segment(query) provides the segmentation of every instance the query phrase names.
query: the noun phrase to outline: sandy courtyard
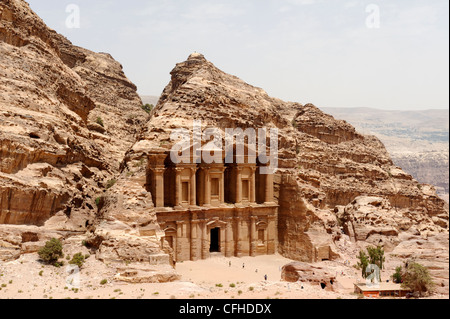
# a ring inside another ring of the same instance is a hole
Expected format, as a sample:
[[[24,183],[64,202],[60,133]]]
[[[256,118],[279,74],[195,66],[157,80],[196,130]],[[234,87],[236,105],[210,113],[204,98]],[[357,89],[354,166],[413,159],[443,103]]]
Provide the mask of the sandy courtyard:
[[[337,271],[339,287],[337,292],[324,291],[319,286],[303,285],[299,283],[287,283],[281,281],[281,267],[292,261],[279,255],[254,257],[230,258],[215,256],[209,259],[195,262],[184,262],[177,264],[176,270],[183,277],[178,282],[154,284],[130,284],[114,280],[115,270],[94,259],[94,257],[88,258],[79,275],[79,287],[74,289],[69,283],[71,278],[67,271],[67,265],[60,268],[41,264],[38,260],[37,254],[27,254],[14,261],[0,264],[0,299],[66,299],[70,298],[89,299],[202,299],[267,299],[271,298],[290,299],[317,299],[358,298],[353,292],[353,284],[357,279],[357,271],[338,262],[324,262],[322,266],[326,266],[331,271]]]

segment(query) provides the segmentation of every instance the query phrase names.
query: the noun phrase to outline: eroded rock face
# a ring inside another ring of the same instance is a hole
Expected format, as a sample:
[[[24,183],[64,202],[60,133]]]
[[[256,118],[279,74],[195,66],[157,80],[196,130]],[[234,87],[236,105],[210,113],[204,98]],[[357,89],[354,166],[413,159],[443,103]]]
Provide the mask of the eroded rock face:
[[[177,64],[171,74],[173,79],[166,87],[146,129],[140,137],[139,151],[131,150],[127,156],[145,153],[145,149],[161,147],[167,149],[171,148],[170,133],[175,128],[191,128],[193,119],[202,121],[204,127],[214,127],[224,130],[228,128],[248,128],[275,127],[279,129],[279,169],[275,180],[279,211],[278,221],[279,251],[287,257],[308,262],[337,258],[338,254],[334,243],[342,234],[340,221],[335,212],[342,206],[347,206],[360,196],[379,197],[383,205],[375,207],[367,213],[383,217],[386,212],[399,211],[395,219],[386,216],[385,224],[376,223],[368,231],[362,226],[354,240],[375,240],[377,234],[382,237],[397,238],[398,233],[416,225],[421,231],[443,232],[448,231],[448,208],[429,186],[423,187],[409,175],[394,165],[384,146],[376,137],[359,134],[348,122],[336,120],[310,104],[304,106],[294,103],[287,103],[270,97],[263,91],[219,70],[201,54],[193,54],[185,62]],[[392,244],[399,243],[395,238]]]
[[[170,133],[177,128],[191,129],[193,120],[202,120],[203,128],[214,127],[223,130],[227,128],[279,128],[279,167],[275,181],[275,194],[279,205],[278,220],[278,251],[286,257],[305,262],[312,262],[337,259],[349,251],[358,251],[360,242],[365,245],[382,243],[388,252],[394,250],[401,241],[399,236],[405,232],[416,233],[420,236],[426,237],[448,233],[448,206],[437,196],[433,187],[421,185],[400,168],[394,165],[383,144],[375,137],[360,134],[349,124],[325,114],[312,104],[287,103],[270,97],[263,91],[219,70],[201,54],[193,54],[184,62],[177,64],[171,73],[172,79],[165,89],[138,143],[127,154],[125,162],[146,154],[152,148],[170,149],[173,143],[170,139]],[[339,240],[348,235],[353,241],[354,245],[343,250]]]
[[[431,187],[421,185],[393,163],[381,142],[375,137],[362,135],[346,122],[336,120],[310,104],[289,103],[270,97],[264,91],[218,69],[201,54],[194,54],[173,69],[172,76],[150,118],[140,107],[142,103],[136,92],[136,88],[124,75],[121,65],[108,54],[91,52],[73,45],[66,39],[47,27],[23,0],[2,0],[0,7],[0,223],[37,225],[64,238],[74,233],[85,233],[89,246],[97,252],[97,258],[107,261],[143,261],[152,255],[155,263],[165,260],[171,262],[173,253],[166,243],[161,242],[152,199],[146,188],[147,155],[152,148],[171,149],[170,133],[177,128],[191,129],[194,120],[201,120],[204,128],[277,128],[279,132],[279,167],[275,180],[275,196],[279,205],[278,218],[278,250],[286,257],[308,262],[339,258],[342,251],[336,243],[344,236],[349,236],[355,244],[383,243],[391,251],[400,250],[404,256],[412,246],[402,246],[402,236],[416,236],[430,243],[435,238],[448,238],[448,208]],[[0,257],[14,258],[22,251],[35,251],[35,241],[21,241],[30,230],[26,227],[20,227],[11,233],[10,228],[2,230]],[[421,259],[430,261],[430,254],[423,253]],[[441,281],[448,286],[448,273]]]
[[[5,0],[0,2],[0,199],[0,224],[25,224],[42,225],[58,212],[63,211],[70,217],[79,213],[83,218],[71,218],[72,225],[67,228],[84,230],[86,219],[95,220],[95,195],[102,192],[107,181],[117,173],[124,154],[134,141],[134,136],[140,125],[146,121],[146,113],[140,108],[141,102],[135,87],[124,75],[121,65],[108,54],[96,53],[74,46],[67,39],[48,28],[42,20],[32,12],[24,0]],[[103,127],[97,124],[99,118],[103,121]]]
[[[334,291],[334,286],[337,286],[336,276],[321,267],[317,267],[309,264],[299,262],[295,262],[286,265],[282,268],[282,272],[281,279],[287,282],[296,282],[307,283],[313,285],[321,286],[323,290]]]
[[[397,260],[398,260],[395,266],[403,266],[402,262],[406,260],[413,260],[428,268],[435,284],[434,290],[439,293],[448,295],[449,291],[449,251],[448,247],[449,243],[449,234],[444,232],[435,235],[421,236],[407,232],[399,234],[399,243],[395,248],[390,255],[393,264]]]
[[[350,236],[351,240],[355,242],[360,241],[370,243],[374,245],[383,244],[387,250],[391,250],[400,243],[399,234],[402,232],[409,232],[413,234],[419,234],[425,237],[441,233],[445,233],[448,226],[448,219],[446,215],[430,216],[414,209],[399,209],[392,207],[388,200],[380,197],[364,197],[362,196],[355,199],[352,203],[345,207],[342,213],[338,217],[343,225],[345,233]]]
[[[152,212],[153,205],[151,197],[146,191],[143,183],[128,176],[115,184],[121,171],[121,164],[126,152],[136,141],[135,135],[148,119],[148,114],[141,109],[142,103],[136,92],[136,86],[126,78],[121,65],[107,53],[96,53],[77,47],[51,29],[21,0],[1,0],[0,5],[0,224],[7,224],[0,227],[0,260],[17,259],[21,254],[36,253],[50,237],[61,239],[66,247],[74,236],[79,236],[76,246],[81,247],[82,240],[93,254],[100,260],[110,263],[139,262],[152,267],[152,277],[161,281],[176,278],[169,270],[158,272],[156,265],[171,266],[170,249],[162,247],[160,242],[149,229],[156,219]]]

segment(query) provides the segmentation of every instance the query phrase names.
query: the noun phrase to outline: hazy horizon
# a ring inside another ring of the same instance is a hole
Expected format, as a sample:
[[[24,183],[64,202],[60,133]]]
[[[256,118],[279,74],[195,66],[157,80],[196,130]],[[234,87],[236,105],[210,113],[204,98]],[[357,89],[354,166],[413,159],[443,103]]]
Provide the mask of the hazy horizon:
[[[138,94],[145,96],[159,96],[170,79],[170,72],[176,64],[185,60],[193,52],[200,52],[220,69],[266,91],[270,96],[303,104],[312,103],[321,108],[369,108],[391,110],[449,109],[449,39],[449,2],[445,0],[379,0],[375,1],[351,0],[326,1],[322,0],[251,0],[245,1],[193,0],[189,1],[171,0],[133,1],[133,5],[118,0],[98,1],[76,0],[28,0],[32,9],[52,28],[65,36],[74,44],[93,51],[109,53],[124,66],[124,71],[128,78],[138,86]],[[68,9],[71,3],[79,10],[79,24],[73,28],[66,21],[74,12]]]
[[[374,110],[378,110],[396,112],[418,112],[437,111],[450,112],[450,109],[446,108],[448,109],[442,108],[443,109],[436,108],[420,109],[416,109],[412,110],[406,109],[403,110],[394,108],[395,107],[389,108],[378,108],[359,106],[361,107],[332,107],[322,106],[319,108],[324,109],[349,109]],[[138,94],[142,98],[146,98],[159,99],[160,95],[145,95]],[[294,101],[286,101],[289,102],[296,102]]]

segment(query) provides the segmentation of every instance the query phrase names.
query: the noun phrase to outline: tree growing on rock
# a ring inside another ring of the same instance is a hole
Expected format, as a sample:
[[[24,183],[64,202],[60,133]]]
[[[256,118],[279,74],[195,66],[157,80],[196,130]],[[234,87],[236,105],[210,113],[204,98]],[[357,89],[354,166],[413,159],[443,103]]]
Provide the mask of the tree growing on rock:
[[[381,270],[384,269],[385,258],[384,254],[384,250],[382,246],[373,247],[373,246],[367,247],[367,253],[361,250],[358,256],[359,261],[356,267],[362,271],[362,277],[366,279],[372,276],[373,272],[367,270],[373,268],[371,267],[369,268],[370,265],[376,265],[380,271],[375,272],[376,279],[381,282]]]
[[[421,296],[426,293],[431,293],[435,285],[429,272],[428,268],[427,268],[420,264],[415,262],[409,262],[405,264],[405,268],[402,274],[402,287],[410,289],[412,293],[417,293]]]
[[[71,261],[69,261],[69,264],[77,265],[80,269],[82,267],[85,261],[85,257],[82,253],[78,253],[74,255]]]
[[[402,266],[398,266],[400,267],[396,267],[395,273],[392,276],[393,282],[398,284],[402,283],[402,276],[403,270]]]
[[[41,248],[38,252],[40,259],[49,264],[56,265],[58,265],[58,259],[63,256],[63,250],[61,241],[57,239],[53,238],[52,239],[46,242],[45,246]]]

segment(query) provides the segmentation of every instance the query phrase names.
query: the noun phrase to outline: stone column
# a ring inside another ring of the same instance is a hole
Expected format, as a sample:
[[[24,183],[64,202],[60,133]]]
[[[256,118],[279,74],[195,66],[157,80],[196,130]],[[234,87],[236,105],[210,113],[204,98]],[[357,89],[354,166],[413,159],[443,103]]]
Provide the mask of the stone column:
[[[257,249],[257,237],[256,222],[258,218],[257,216],[251,216],[250,219],[250,256],[254,257],[255,255],[256,257]]]
[[[204,206],[208,207],[211,206],[211,183],[210,170],[209,168],[205,168],[204,173],[205,173],[204,178],[205,183],[204,202]]]
[[[274,193],[273,189],[274,185],[274,178],[273,174],[268,174],[266,175],[265,192],[265,204],[272,204],[274,203],[274,199],[273,195]]]
[[[241,217],[235,217],[236,230],[236,234],[235,251],[235,256],[237,257],[241,257],[241,250],[242,250],[240,241],[241,231],[240,226],[241,228]]]
[[[164,206],[164,176],[165,168],[161,167],[158,167],[153,169],[154,176],[155,180],[155,196],[154,203],[157,209],[158,208],[163,208]]]
[[[197,201],[196,196],[197,196],[196,191],[196,176],[197,168],[191,168],[191,172],[190,187],[190,204],[191,206],[195,206],[197,205]]]
[[[202,249],[201,247],[202,253],[202,259],[207,259],[209,256],[209,248],[208,243],[209,241],[207,235],[208,237],[207,230],[207,221],[205,220],[202,224],[201,228],[202,232]]]
[[[268,220],[267,235],[267,251],[268,255],[275,254],[277,249],[276,244],[277,241],[276,236],[276,216],[268,216]]]
[[[219,198],[220,204],[226,203],[225,202],[225,176],[224,178],[225,166],[222,171],[222,174],[220,179],[219,192]]]
[[[256,167],[252,167],[252,173],[250,181],[250,203],[254,204],[255,202],[256,204],[256,181],[255,177]]]
[[[226,242],[225,253],[225,257],[232,257],[232,253],[233,247],[232,248],[233,242],[232,224],[232,220],[229,220],[226,224],[226,229],[225,227],[226,235]]]
[[[183,226],[183,222],[176,222],[177,228],[177,233],[176,248],[174,248],[175,252],[174,252],[176,260],[179,261],[183,261],[182,254],[182,242]]]
[[[172,246],[173,252],[173,258],[176,260],[174,261],[178,261],[177,256],[177,254],[178,240],[176,235],[174,239],[173,237],[173,248]]]
[[[200,221],[198,220],[192,220],[191,223],[191,244],[190,242],[191,250],[191,261],[196,261],[199,259],[198,248],[198,226]]]
[[[179,168],[175,168],[176,177],[175,180],[175,202],[174,204],[175,208],[181,208],[181,169]]]
[[[242,178],[241,174],[242,168],[240,167],[236,167],[236,204],[241,204],[242,202]]]

